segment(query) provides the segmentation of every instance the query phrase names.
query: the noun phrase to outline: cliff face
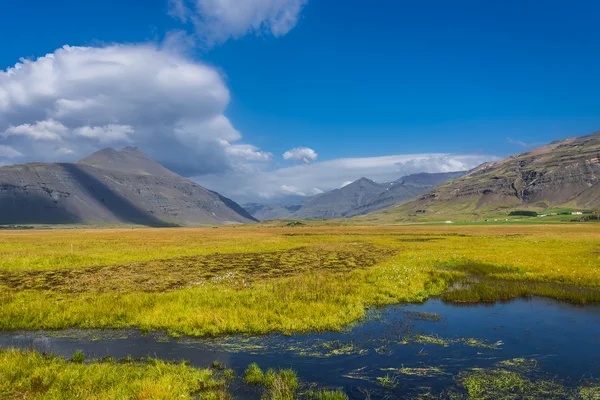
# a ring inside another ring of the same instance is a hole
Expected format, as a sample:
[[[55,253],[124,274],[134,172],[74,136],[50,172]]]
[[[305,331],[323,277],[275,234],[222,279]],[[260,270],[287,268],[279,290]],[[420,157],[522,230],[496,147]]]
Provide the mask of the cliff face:
[[[113,223],[129,223],[153,226],[188,225],[214,225],[251,222],[255,219],[234,202],[168,170],[150,159],[138,149],[127,148],[120,151],[105,149],[77,163],[37,163],[0,167],[0,224],[48,224],[108,222]]]

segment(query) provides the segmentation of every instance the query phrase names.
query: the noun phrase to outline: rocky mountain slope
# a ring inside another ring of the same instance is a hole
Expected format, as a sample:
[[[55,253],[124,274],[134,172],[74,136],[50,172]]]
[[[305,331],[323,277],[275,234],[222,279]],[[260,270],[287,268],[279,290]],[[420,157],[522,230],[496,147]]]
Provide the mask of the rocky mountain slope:
[[[398,204],[413,198],[441,185],[446,182],[460,177],[466,174],[466,170],[457,172],[443,173],[422,173],[409,175],[387,185],[384,191],[380,193],[377,197],[366,204],[353,210],[346,215],[348,217],[367,214]]]
[[[35,163],[0,167],[0,224],[68,224],[91,223],[127,223],[154,226],[185,225],[215,225],[254,222],[254,218],[232,200],[228,199],[170,171],[152,160],[136,148],[128,147],[122,150],[106,149],[97,152],[76,163]]]
[[[276,219],[282,219],[287,218],[302,207],[301,205],[276,205],[266,204],[252,203],[248,203],[243,205],[244,209],[250,213],[253,217],[261,221],[271,220]]]
[[[410,199],[422,194],[449,180],[462,176],[466,172],[436,173],[435,174],[423,173],[406,176],[394,182],[388,183],[378,183],[366,178],[362,178],[341,188],[307,198],[298,205],[277,206],[273,205],[249,204],[244,206],[254,217],[260,220],[289,218],[312,219],[345,218],[370,213]]]
[[[455,215],[477,219],[491,213],[520,209],[543,210],[554,207],[571,207],[587,209],[600,209],[600,132],[591,135],[566,139],[494,162],[484,164],[460,178],[443,185],[421,196],[415,200],[386,210],[378,214],[382,219],[403,218],[420,214],[445,219]]]

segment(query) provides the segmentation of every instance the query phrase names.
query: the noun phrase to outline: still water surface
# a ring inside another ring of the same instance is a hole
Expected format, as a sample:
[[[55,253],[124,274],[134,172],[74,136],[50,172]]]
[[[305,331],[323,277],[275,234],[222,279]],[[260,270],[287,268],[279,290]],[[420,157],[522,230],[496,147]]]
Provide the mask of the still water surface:
[[[117,331],[17,332],[0,334],[0,347],[13,347],[54,353],[68,358],[77,350],[82,350],[90,358],[115,357],[154,357],[166,360],[188,360],[193,366],[208,367],[216,359],[241,375],[249,363],[257,362],[262,368],[293,368],[302,381],[315,383],[322,387],[343,389],[351,398],[365,399],[365,391],[371,392],[371,398],[394,398],[427,393],[438,393],[456,384],[457,376],[463,371],[473,368],[491,368],[500,361],[521,358],[536,360],[539,373],[575,387],[582,379],[600,379],[600,306],[579,307],[545,299],[535,298],[491,305],[455,306],[432,299],[423,304],[391,306],[371,313],[367,321],[358,324],[341,333],[324,333],[288,336],[272,335],[257,337],[232,337],[213,339],[169,338],[161,334],[142,335],[135,331]],[[426,377],[398,372],[402,368],[431,368],[438,368]],[[384,388],[377,379],[386,376],[394,378],[394,388]],[[247,392],[240,385],[234,394],[240,397],[252,397],[257,393]]]

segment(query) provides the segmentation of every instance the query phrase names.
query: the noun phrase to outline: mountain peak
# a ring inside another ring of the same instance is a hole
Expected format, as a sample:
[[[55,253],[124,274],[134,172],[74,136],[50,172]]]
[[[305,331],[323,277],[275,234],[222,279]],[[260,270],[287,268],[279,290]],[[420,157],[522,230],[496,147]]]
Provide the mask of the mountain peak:
[[[129,146],[119,150],[111,148],[102,149],[78,161],[77,164],[86,164],[98,168],[141,175],[168,176],[173,176],[177,175],[157,162],[153,160],[138,148],[133,146]]]
[[[364,184],[371,185],[379,186],[381,185],[377,183],[372,180],[365,177],[362,177],[348,185],[344,186],[347,187],[349,187],[353,185],[366,185]]]

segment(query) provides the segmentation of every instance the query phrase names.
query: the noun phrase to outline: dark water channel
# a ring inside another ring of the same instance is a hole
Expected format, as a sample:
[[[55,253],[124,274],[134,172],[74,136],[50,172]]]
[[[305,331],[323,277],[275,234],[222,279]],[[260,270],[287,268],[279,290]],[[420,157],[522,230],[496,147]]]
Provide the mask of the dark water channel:
[[[427,393],[438,394],[448,387],[455,387],[459,374],[472,368],[492,368],[504,360],[519,358],[536,360],[539,372],[574,387],[583,379],[600,379],[600,306],[579,307],[550,300],[535,298],[491,305],[458,306],[446,304],[438,300],[431,300],[423,304],[395,306],[372,312],[367,321],[350,328],[345,332],[288,336],[272,335],[261,337],[231,337],[215,339],[172,339],[160,334],[142,335],[135,331],[71,331],[55,333],[0,333],[0,347],[13,347],[54,353],[68,358],[77,350],[82,350],[89,358],[150,356],[166,360],[188,360],[193,366],[208,367],[216,359],[241,375],[249,363],[257,362],[262,368],[293,368],[303,382],[311,382],[326,388],[342,388],[351,398],[365,399],[365,392],[371,392],[371,398],[397,398]],[[251,393],[239,387],[233,396],[251,397]],[[392,380],[392,384],[381,384],[386,376]]]

